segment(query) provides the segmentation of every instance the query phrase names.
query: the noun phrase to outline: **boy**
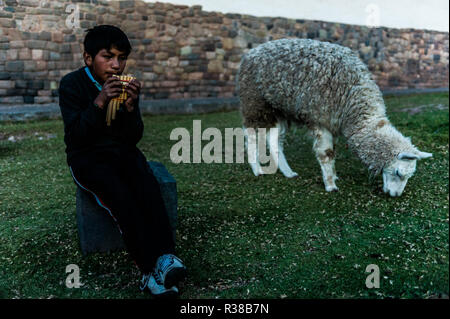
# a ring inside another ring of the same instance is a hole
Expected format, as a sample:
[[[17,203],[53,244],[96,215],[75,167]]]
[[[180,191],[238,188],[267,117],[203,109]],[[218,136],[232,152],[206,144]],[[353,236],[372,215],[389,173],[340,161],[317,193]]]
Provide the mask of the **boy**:
[[[136,80],[131,81],[126,88],[128,98],[120,108],[110,126],[106,125],[106,113],[109,101],[121,94],[121,82],[111,75],[122,75],[131,47],[128,38],[119,28],[109,25],[101,25],[88,30],[84,40],[84,51],[83,55],[86,66],[64,76],[60,81],[59,94],[59,102],[64,124],[67,161],[74,181],[78,186],[92,194],[100,205],[110,214],[117,224],[124,240],[127,250],[143,274],[140,289],[149,291],[155,296],[172,296],[178,294],[177,283],[185,277],[186,269],[181,260],[174,255],[175,246],[158,183],[148,167],[146,158],[136,146],[137,142],[142,138],[143,128],[139,107],[140,82]]]

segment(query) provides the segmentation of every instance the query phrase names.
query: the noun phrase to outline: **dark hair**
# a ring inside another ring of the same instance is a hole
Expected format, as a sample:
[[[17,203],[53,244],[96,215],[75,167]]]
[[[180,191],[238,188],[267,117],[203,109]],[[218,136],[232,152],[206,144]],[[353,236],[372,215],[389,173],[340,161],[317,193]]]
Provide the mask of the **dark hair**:
[[[131,45],[126,35],[120,28],[110,25],[99,25],[85,31],[87,33],[84,40],[84,50],[90,55],[94,58],[100,50],[105,49],[109,50],[114,47],[121,51],[125,52],[127,57],[131,51]]]

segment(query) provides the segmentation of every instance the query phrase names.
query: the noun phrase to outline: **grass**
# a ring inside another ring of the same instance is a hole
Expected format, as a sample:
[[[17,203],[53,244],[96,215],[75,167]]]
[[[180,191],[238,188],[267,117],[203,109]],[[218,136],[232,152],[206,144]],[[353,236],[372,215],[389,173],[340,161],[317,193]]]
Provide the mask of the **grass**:
[[[168,153],[175,142],[169,140],[171,129],[185,126],[192,134],[192,120],[202,119],[202,128],[217,127],[223,132],[225,127],[240,127],[239,112],[178,116],[145,116],[145,134],[138,146],[149,159],[163,162],[176,179],[179,195],[179,223],[177,233],[177,253],[189,267],[189,277],[181,288],[181,298],[431,298],[448,297],[449,284],[448,153],[448,93],[387,97],[388,115],[396,127],[422,150],[433,153],[433,158],[419,162],[415,176],[411,178],[402,197],[391,198],[382,193],[382,178],[370,179],[365,168],[345,146],[345,140],[338,143],[337,165],[339,193],[325,193],[321,178],[320,169],[311,151],[311,144],[302,128],[289,134],[285,151],[292,168],[300,174],[298,179],[286,179],[280,173],[254,178],[248,164],[172,164]],[[62,123],[59,119],[21,123],[1,123],[0,156],[0,298],[149,298],[138,290],[139,272],[125,252],[82,256],[79,249],[75,216],[75,187],[65,161]],[[65,287],[65,267],[76,263],[80,268],[82,287],[70,289]],[[366,289],[366,267],[369,263],[379,265],[381,276],[379,289]],[[414,114],[402,111],[424,105],[431,105]],[[6,140],[10,135],[23,137],[17,143]],[[447,106],[439,110],[432,107],[437,104]]]

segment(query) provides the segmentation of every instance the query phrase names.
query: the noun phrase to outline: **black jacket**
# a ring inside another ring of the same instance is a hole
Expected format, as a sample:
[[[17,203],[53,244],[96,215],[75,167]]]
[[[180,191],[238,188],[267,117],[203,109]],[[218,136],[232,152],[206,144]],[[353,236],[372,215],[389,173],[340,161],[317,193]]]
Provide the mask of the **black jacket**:
[[[80,157],[95,153],[98,150],[107,149],[125,150],[131,147],[136,149],[136,145],[142,137],[144,125],[142,121],[138,103],[133,112],[128,112],[123,105],[121,106],[110,126],[106,126],[106,114],[107,106],[101,109],[94,105],[93,102],[100,92],[92,82],[83,67],[66,75],[61,79],[59,89],[59,103],[64,124],[64,130],[65,134],[64,139],[66,145],[67,163],[71,166]]]

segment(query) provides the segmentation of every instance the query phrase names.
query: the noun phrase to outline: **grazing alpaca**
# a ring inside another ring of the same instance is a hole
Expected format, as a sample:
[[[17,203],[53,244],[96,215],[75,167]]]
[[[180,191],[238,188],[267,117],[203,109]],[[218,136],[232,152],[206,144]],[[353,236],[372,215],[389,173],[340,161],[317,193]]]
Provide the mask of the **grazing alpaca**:
[[[410,141],[394,128],[387,118],[383,98],[367,67],[350,49],[334,44],[306,39],[282,39],[268,42],[250,50],[242,59],[239,72],[239,94],[247,144],[256,142],[256,134],[248,134],[248,128],[279,128],[278,133],[273,129],[266,138],[271,154],[278,154],[277,168],[287,177],[294,177],[298,175],[289,167],[283,152],[283,143],[288,122],[307,126],[314,139],[313,149],[321,168],[326,191],[337,191],[335,167],[335,149],[333,140],[341,134],[345,137],[350,147],[373,174],[383,173],[384,191],[393,196],[400,196],[408,180],[415,171],[417,160],[433,156],[432,154],[419,151]],[[256,176],[264,173],[259,161],[257,149],[249,157],[257,158],[251,165],[253,172]]]

